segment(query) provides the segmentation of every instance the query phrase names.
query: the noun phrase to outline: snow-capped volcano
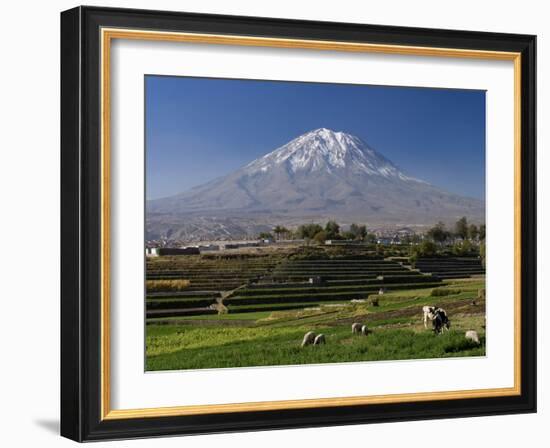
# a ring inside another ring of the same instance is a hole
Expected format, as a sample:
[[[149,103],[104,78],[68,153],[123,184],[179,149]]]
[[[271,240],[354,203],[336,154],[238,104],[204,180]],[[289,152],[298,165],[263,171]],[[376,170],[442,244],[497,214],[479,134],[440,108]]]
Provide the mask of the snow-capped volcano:
[[[265,172],[275,167],[283,165],[289,170],[295,173],[299,171],[311,172],[347,168],[358,173],[383,176],[389,178],[394,177],[404,180],[416,180],[405,175],[390,161],[370,147],[357,137],[343,132],[337,132],[324,128],[320,128],[302,135],[270,153],[246,165],[245,169],[250,175],[258,171]]]
[[[182,228],[204,229],[209,226],[205,221],[206,217],[216,216],[216,225],[227,218],[247,220],[248,225],[261,216],[263,223],[270,222],[270,216],[277,216],[277,223],[293,223],[306,220],[329,218],[344,223],[352,221],[399,224],[432,224],[439,220],[450,222],[464,215],[474,221],[483,221],[485,202],[450,193],[403,173],[395,164],[357,137],[347,133],[321,128],[306,133],[229,174],[174,196],[147,202],[147,218],[148,234],[153,237],[169,233],[175,237],[185,237]],[[185,166],[181,174],[185,176]]]

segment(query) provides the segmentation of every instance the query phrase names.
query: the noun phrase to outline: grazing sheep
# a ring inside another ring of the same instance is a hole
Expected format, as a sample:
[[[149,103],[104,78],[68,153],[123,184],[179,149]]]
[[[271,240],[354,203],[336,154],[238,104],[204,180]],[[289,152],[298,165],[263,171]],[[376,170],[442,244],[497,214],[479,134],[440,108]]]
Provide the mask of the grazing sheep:
[[[465,334],[465,338],[477,344],[480,344],[480,341],[477,332],[473,330],[467,330]]]
[[[361,334],[365,336],[367,336],[369,331],[368,332],[368,328],[367,325],[363,325],[361,328]]]
[[[305,347],[305,346],[313,344],[316,337],[315,333],[311,331],[305,334],[302,342],[301,347]]]
[[[351,328],[352,330],[352,334],[360,334],[361,332],[362,324],[358,323],[353,323]]]
[[[324,334],[320,334],[316,336],[314,340],[313,345],[319,345],[324,344],[326,343]]]

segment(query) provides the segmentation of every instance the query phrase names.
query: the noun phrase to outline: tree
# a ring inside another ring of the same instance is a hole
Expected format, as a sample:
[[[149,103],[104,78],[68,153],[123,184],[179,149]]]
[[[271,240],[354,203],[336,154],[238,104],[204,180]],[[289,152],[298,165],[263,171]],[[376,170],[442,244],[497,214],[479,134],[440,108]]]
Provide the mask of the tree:
[[[351,240],[355,239],[355,234],[351,231],[346,231],[341,233],[342,238],[346,240]]]
[[[289,229],[284,226],[282,226],[281,229],[281,235],[282,233],[283,237],[288,238],[291,234],[291,230]]]
[[[431,241],[422,241],[419,245],[414,248],[417,249],[417,254],[422,257],[430,257],[436,254],[437,252],[437,246]]]
[[[336,239],[340,237],[340,226],[334,221],[328,221],[325,226],[326,238],[327,239]]]
[[[444,242],[449,238],[450,234],[445,228],[445,224],[440,221],[435,226],[428,230],[427,235],[427,236],[435,242],[439,243],[443,243]]]
[[[416,267],[416,263],[420,257],[431,257],[437,254],[437,245],[433,241],[427,240],[423,240],[420,244],[410,247],[410,255],[409,260],[414,269]]]
[[[297,234],[299,238],[306,239],[312,239],[319,232],[323,230],[323,229],[320,225],[311,223],[312,224],[308,224],[300,225],[297,230]]]
[[[413,247],[412,250],[414,256],[419,257],[423,257],[432,256],[436,254],[437,252],[437,248],[433,241],[426,240],[424,241],[418,245]]]
[[[468,227],[467,218],[465,217],[461,217],[455,224],[455,235],[460,238],[464,240],[468,237]]]
[[[479,250],[480,256],[482,264],[485,268],[486,264],[486,249],[485,242],[484,240],[480,243]]]
[[[365,225],[358,225],[354,223],[353,222],[350,226],[350,230],[349,231],[353,236],[354,237],[350,239],[354,239],[362,241],[366,238],[367,234],[367,229]]]
[[[374,243],[376,240],[376,235],[373,233],[367,233],[366,238],[365,236],[366,242],[370,243]]]
[[[273,235],[271,233],[267,232],[261,232],[259,235],[259,239],[264,240],[271,240],[273,239]]]
[[[479,239],[482,241],[484,241],[486,237],[486,228],[485,224],[483,224],[479,226]]]
[[[476,225],[474,224],[470,224],[468,231],[469,238],[473,240],[477,239],[478,235],[479,235],[479,231]]]
[[[273,231],[279,240],[281,236],[281,235],[285,235],[289,233],[289,231],[286,227],[278,225],[273,229]]]
[[[467,255],[471,254],[473,249],[472,244],[470,241],[466,240],[463,241],[455,244],[452,249],[454,254],[457,255]]]
[[[315,234],[314,239],[317,243],[322,244],[324,244],[327,238],[327,234],[326,231],[322,230]]]

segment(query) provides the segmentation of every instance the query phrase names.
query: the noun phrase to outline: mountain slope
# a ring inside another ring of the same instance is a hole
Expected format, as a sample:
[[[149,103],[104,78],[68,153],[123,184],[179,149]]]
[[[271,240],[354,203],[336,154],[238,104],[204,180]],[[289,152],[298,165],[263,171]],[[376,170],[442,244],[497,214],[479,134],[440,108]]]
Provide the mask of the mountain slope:
[[[162,222],[170,221],[172,232],[177,225],[178,217],[214,216],[227,218],[263,216],[262,221],[269,215],[276,215],[279,220],[297,222],[301,219],[324,218],[336,218],[343,223],[354,220],[381,223],[432,223],[439,219],[449,221],[464,215],[474,220],[483,220],[484,201],[464,197],[443,191],[421,180],[408,176],[389,160],[356,137],[342,132],[321,128],[302,135],[283,146],[228,175],[174,196],[147,202],[147,218],[153,234],[163,234]]]

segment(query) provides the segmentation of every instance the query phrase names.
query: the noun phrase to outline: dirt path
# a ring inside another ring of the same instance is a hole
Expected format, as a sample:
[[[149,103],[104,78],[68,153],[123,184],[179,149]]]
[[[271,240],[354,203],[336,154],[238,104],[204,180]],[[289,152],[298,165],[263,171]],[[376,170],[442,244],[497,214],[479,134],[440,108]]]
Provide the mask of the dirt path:
[[[422,307],[414,305],[398,309],[392,310],[367,313],[362,316],[347,317],[335,321],[335,324],[350,323],[359,318],[363,318],[367,321],[381,321],[396,318],[409,318],[418,317],[419,323],[422,319]],[[462,314],[469,313],[474,315],[485,314],[485,302],[481,300],[478,300],[476,305],[472,305],[472,299],[469,298],[446,302],[440,300],[440,304],[447,312],[451,321],[454,314]]]
[[[211,308],[218,310],[218,314],[224,314],[228,312],[228,309],[223,302],[227,298],[231,297],[234,293],[248,285],[245,283],[231,290],[227,291],[220,291],[220,296],[216,298],[215,304],[211,305]]]
[[[231,290],[227,291],[220,291],[220,296],[216,298],[216,303],[210,306],[211,308],[216,309],[219,314],[224,314],[228,312],[228,307],[224,304],[224,300],[231,297],[238,291],[248,286],[251,279],[237,287]],[[267,269],[263,275],[256,277],[256,281],[259,281],[265,278],[273,272],[273,270],[283,261],[279,261],[279,263],[277,263],[272,267]]]

